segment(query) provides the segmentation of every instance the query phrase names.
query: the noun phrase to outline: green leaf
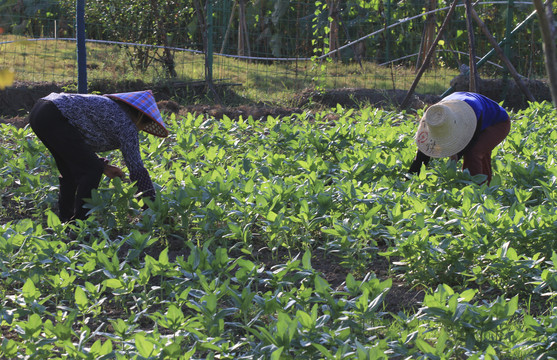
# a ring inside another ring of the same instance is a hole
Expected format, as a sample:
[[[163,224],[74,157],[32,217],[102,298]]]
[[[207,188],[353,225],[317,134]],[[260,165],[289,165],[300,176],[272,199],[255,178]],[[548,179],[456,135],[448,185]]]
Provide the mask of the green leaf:
[[[416,345],[423,353],[428,354],[435,355],[436,353],[436,349],[431,345],[427,342],[423,340],[418,338],[417,340],[416,338]]]
[[[206,305],[205,306],[208,311],[212,313],[214,313],[216,312],[217,304],[217,296],[214,294],[210,294],[205,296],[201,299],[203,299],[206,301]]]
[[[41,330],[42,326],[42,322],[41,318],[38,314],[34,313],[29,316],[29,317],[27,322],[23,324],[23,328],[25,329],[25,333],[27,337],[33,337],[37,335]]]
[[[516,295],[506,304],[508,305],[507,312],[506,316],[512,316],[518,309],[518,295]]]
[[[445,352],[446,344],[449,339],[449,337],[447,333],[444,329],[441,329],[440,333],[437,339],[435,348],[437,353],[440,354],[444,354]]]
[[[477,290],[473,289],[468,289],[459,294],[459,301],[462,302],[469,302],[473,299],[477,292]]]
[[[182,357],[182,348],[180,345],[180,337],[175,340],[176,341],[166,345],[163,350],[164,354],[173,359],[181,359],[185,357]]]
[[[3,355],[7,358],[16,358],[17,356],[19,346],[18,345],[14,340],[10,339],[5,339],[2,341],[2,345],[1,347]]]
[[[168,310],[166,316],[166,317],[170,323],[174,326],[180,325],[184,319],[184,316],[182,311],[177,307],[173,304],[168,308]]]
[[[386,293],[389,291],[387,290],[386,290],[380,294],[373,299],[369,304],[366,310],[372,312],[376,310],[383,301],[384,298]]]
[[[169,260],[168,253],[169,249],[167,248],[166,248],[160,253],[158,261],[160,265],[164,267],[165,266],[169,265]]]
[[[255,271],[254,270],[256,266],[252,261],[240,258],[240,259],[237,260],[237,263],[241,268],[245,269],[249,272]],[[557,262],[556,263],[557,265]]]
[[[276,219],[277,218],[277,214],[275,212],[271,211],[269,211],[266,216],[267,220],[271,222],[274,222]]]
[[[142,334],[138,333],[135,336],[135,345],[139,353],[142,357],[148,358],[154,355],[154,344],[147,340]]]
[[[61,222],[57,215],[53,212],[49,210],[48,212],[47,210],[47,226],[52,229],[55,229],[61,226]]]
[[[299,309],[296,313],[296,317],[297,319],[304,328],[310,329],[314,327],[314,321],[313,321],[311,316],[305,312],[300,310]]]
[[[91,347],[90,350],[90,354],[94,356],[94,358],[98,358],[107,355],[112,352],[113,349],[111,340],[110,339],[106,340],[103,344],[99,338]]]
[[[60,340],[69,340],[72,334],[72,329],[71,324],[61,323],[57,323],[54,327],[53,331]]]
[[[348,290],[353,291],[357,290],[359,285],[359,282],[356,281],[354,277],[351,273],[348,273],[347,277],[346,275],[346,288],[347,286]]]
[[[79,309],[82,311],[88,307],[89,301],[85,292],[80,286],[76,286],[75,291],[75,302]]]
[[[306,250],[303,256],[302,261],[302,266],[304,270],[310,270],[312,269],[311,262],[311,252],[308,250]]]
[[[330,295],[330,291],[331,289],[329,284],[326,280],[319,276],[315,276],[314,284],[316,292],[322,295],[326,294]]]
[[[25,299],[30,302],[35,300],[39,298],[40,297],[40,293],[35,286],[34,282],[30,279],[28,278],[25,283],[22,289],[22,294]]]
[[[107,287],[114,289],[121,289],[126,288],[120,279],[107,279],[103,281],[103,285],[104,285]]]
[[[282,352],[284,348],[283,347],[279,347],[279,348],[272,352],[271,356],[271,360],[280,360]]]
[[[56,253],[52,255],[54,256],[53,257],[59,261],[60,261],[67,264],[71,264],[71,260],[66,256],[64,254]]]
[[[125,337],[124,336],[129,328],[125,321],[123,319],[119,318],[116,320],[110,320],[112,326],[116,334],[121,337]]]
[[[334,359],[334,357],[332,353],[325,347],[322,345],[318,343],[312,343],[311,345],[315,347],[318,351],[328,359]]]
[[[247,329],[251,332],[261,341],[265,341],[270,344],[277,345],[278,345],[278,342],[276,338],[265,328],[261,326],[257,326],[257,329],[249,328]]]
[[[219,266],[223,266],[227,264],[229,260],[227,249],[223,248],[217,248],[215,253],[215,257],[214,264]]]

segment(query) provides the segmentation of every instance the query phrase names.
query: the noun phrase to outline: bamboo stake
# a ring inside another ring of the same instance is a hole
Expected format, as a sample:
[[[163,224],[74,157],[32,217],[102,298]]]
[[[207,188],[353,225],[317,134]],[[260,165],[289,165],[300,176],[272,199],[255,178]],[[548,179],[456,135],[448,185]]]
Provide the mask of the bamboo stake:
[[[231,11],[229,22],[223,39],[223,44],[222,42],[220,53],[223,54],[225,49],[225,48],[228,38],[231,26],[233,21],[236,8],[237,4],[237,0],[234,0]]]
[[[251,56],[248,30],[246,18],[245,14],[246,14],[245,0],[239,0],[239,15],[238,38],[238,55],[242,56],[246,55],[249,57]]]
[[[476,56],[475,45],[475,41],[472,24],[472,17],[471,13],[473,9],[471,2],[471,0],[465,0],[466,18],[466,22],[468,35],[469,57],[469,91],[473,92],[477,92],[478,88],[479,79],[478,79],[476,62],[475,60]]]
[[[426,11],[431,13],[427,15],[422,35],[422,41],[421,39],[420,49],[418,53],[418,57],[416,61],[416,68],[420,68],[422,59],[425,58],[426,52],[429,48],[434,37],[436,24],[435,20],[435,16],[433,12],[431,12],[437,8],[437,0],[429,0],[427,3],[427,7]]]
[[[424,60],[419,70],[418,71],[415,79],[400,106],[400,109],[406,109],[418,83],[422,76],[428,66],[429,62],[442,35],[449,22],[449,20],[453,13],[459,0],[454,0],[442,24],[436,37],[428,51]]]

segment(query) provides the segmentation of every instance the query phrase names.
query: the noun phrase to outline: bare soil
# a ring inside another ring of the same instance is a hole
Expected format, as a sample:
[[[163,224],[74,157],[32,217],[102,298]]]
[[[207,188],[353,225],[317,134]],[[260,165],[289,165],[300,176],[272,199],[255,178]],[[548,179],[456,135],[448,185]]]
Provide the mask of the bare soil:
[[[209,99],[200,86],[186,87],[153,86],[137,81],[124,83],[119,86],[106,82],[91,84],[88,89],[90,93],[97,93],[101,94],[152,89],[161,111],[172,112],[181,115],[188,113],[204,114],[218,119],[226,116],[232,119],[245,118],[251,116],[255,118],[287,116],[309,110],[320,110],[335,107],[339,104],[347,108],[355,108],[363,106],[371,106],[393,108],[402,102],[406,95],[406,91],[400,90],[380,90],[347,88],[324,91],[306,90],[294,95],[288,107],[280,104],[256,103],[249,103],[234,93],[230,88],[224,87],[216,90],[222,104],[213,101],[188,101],[188,99]],[[20,127],[26,125],[26,118],[34,103],[39,99],[53,92],[74,92],[75,88],[70,84],[38,83],[28,83],[18,82],[11,87],[0,92],[0,122],[7,123]],[[412,99],[410,107],[415,110],[440,100],[439,96],[415,94]],[[177,97],[185,100],[174,101]]]
[[[138,80],[118,83],[103,81],[91,83],[88,89],[90,93],[97,93],[101,94],[152,89],[162,111],[175,113],[181,115],[189,113],[204,114],[218,119],[226,116],[233,119],[252,117],[261,118],[268,116],[280,117],[307,111],[327,109],[335,107],[339,104],[346,108],[358,108],[364,106],[371,106],[394,109],[400,105],[407,94],[407,90],[381,90],[362,88],[345,88],[320,91],[307,89],[293,95],[287,106],[280,104],[259,103],[253,104],[240,97],[229,87],[225,85],[216,88],[216,96],[208,96],[203,84],[150,85]],[[14,85],[0,92],[0,123],[10,123],[20,127],[25,125],[27,115],[37,100],[53,92],[75,92],[75,84],[35,83],[16,82]],[[512,110],[519,110],[528,106],[528,100],[513,80],[496,79],[482,80],[478,84],[478,92],[498,102],[502,102],[505,107]],[[549,86],[544,81],[523,79],[537,101],[551,101]],[[439,101],[441,97],[437,95],[413,94],[409,107],[410,111],[420,109]],[[450,84],[454,91],[468,91],[468,76],[456,76]],[[174,101],[176,98],[183,99],[178,102]]]

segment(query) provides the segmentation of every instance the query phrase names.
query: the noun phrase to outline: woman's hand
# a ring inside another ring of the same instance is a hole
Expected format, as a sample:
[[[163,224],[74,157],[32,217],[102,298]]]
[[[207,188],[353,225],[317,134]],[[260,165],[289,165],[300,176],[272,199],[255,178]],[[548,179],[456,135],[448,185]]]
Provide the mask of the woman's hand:
[[[106,164],[103,171],[104,174],[111,179],[116,178],[114,177],[119,177],[123,179],[125,176],[124,172],[118,167],[108,164]]]

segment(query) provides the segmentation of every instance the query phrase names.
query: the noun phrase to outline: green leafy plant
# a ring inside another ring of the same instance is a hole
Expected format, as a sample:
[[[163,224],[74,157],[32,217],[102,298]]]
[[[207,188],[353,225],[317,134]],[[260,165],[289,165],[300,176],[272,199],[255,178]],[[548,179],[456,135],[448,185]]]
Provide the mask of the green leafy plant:
[[[348,110],[338,107],[327,113],[263,119],[246,118],[236,121],[191,115],[166,119],[172,134],[165,141],[149,137],[142,139],[145,163],[156,185],[157,195],[144,211],[131,183],[104,180],[88,202],[92,215],[85,221],[62,223],[55,214],[57,182],[53,161],[29,130],[0,125],[2,203],[0,210],[0,357],[13,358],[30,356],[84,358],[327,358],[514,358],[550,357],[554,352],[555,251],[555,148],[546,145],[556,139],[554,127],[555,109],[547,104],[534,104],[513,116],[513,131],[493,155],[497,180],[489,186],[459,169],[457,164],[434,160],[416,176],[405,173],[416,152],[413,143],[414,123],[407,121],[408,114],[376,109]],[[23,154],[16,159],[12,154],[17,148]]]

